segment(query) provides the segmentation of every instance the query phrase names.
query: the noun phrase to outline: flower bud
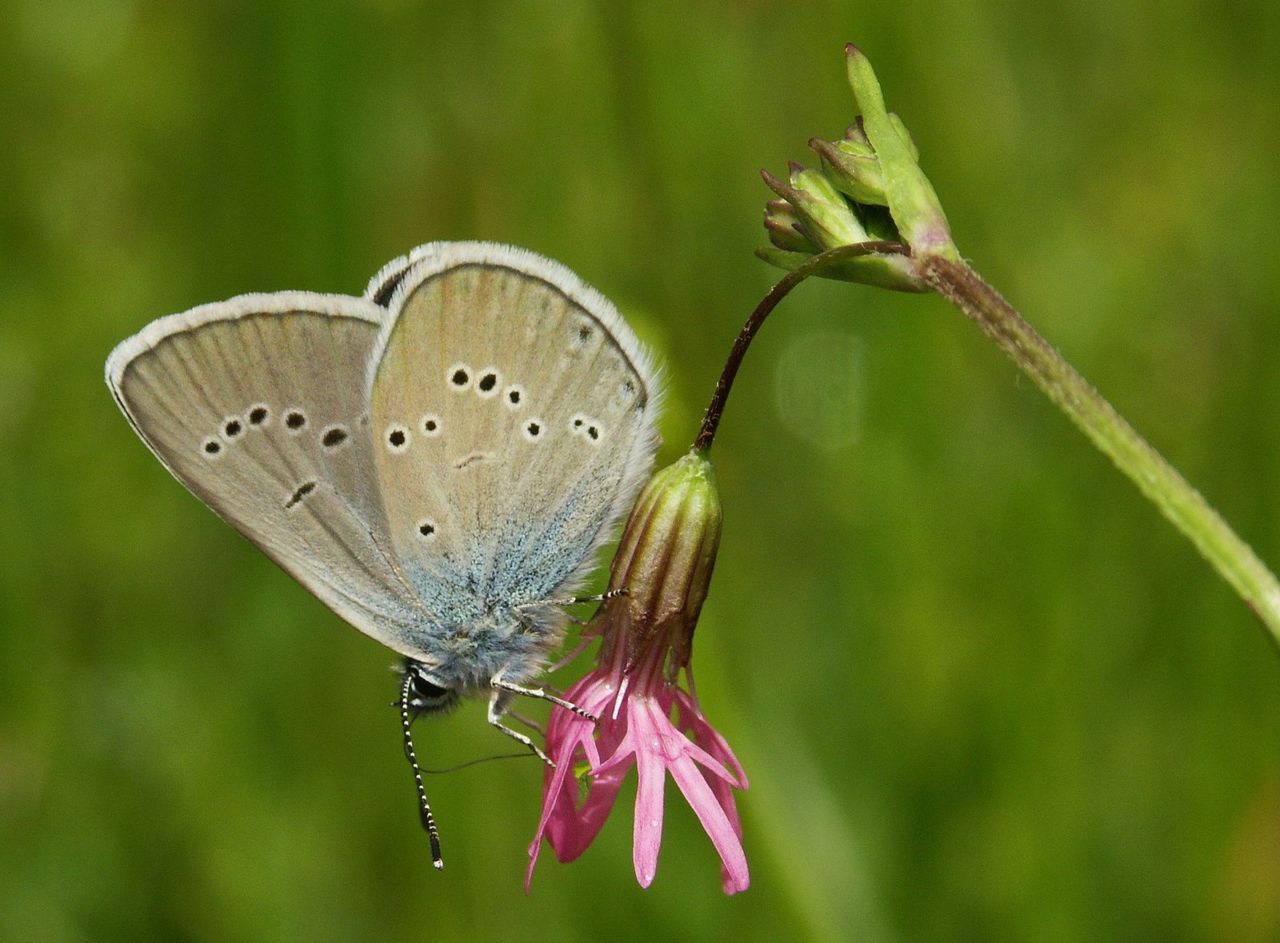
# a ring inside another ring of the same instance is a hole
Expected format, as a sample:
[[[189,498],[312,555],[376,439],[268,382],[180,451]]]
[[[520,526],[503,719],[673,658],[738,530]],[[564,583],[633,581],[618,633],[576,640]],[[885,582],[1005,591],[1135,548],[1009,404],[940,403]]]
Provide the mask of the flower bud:
[[[766,203],[765,223],[772,245],[755,251],[760,258],[781,268],[793,269],[818,253],[835,247],[876,240],[899,241],[898,230],[884,204],[884,194],[869,193],[881,202],[856,202],[838,189],[830,171],[831,161],[824,162],[828,172],[811,169],[792,162],[787,183],[762,170],[763,181],[781,198]],[[860,282],[896,290],[917,292],[928,290],[905,257],[896,255],[870,255],[827,266],[819,273],[822,277]],[[823,158],[820,146],[848,148],[850,160],[869,149],[854,126],[842,142],[810,142]],[[860,167],[861,180],[849,182],[849,187],[875,187],[880,173],[878,159],[872,151],[868,162]]]
[[[886,109],[882,90],[868,59],[856,46],[849,44],[846,48],[846,73],[859,110],[859,126],[877,156],[884,179],[887,204],[903,239],[916,255],[934,255],[954,259],[959,259],[944,213],[931,184],[918,165],[919,152],[901,120]]]
[[[819,251],[843,245],[866,241],[868,236],[847,201],[820,172],[791,163],[788,185],[767,172],[761,174],[767,185],[790,204],[807,237]]]
[[[630,768],[638,770],[635,804],[633,860],[638,883],[647,888],[655,877],[662,834],[666,772],[671,777],[703,826],[721,860],[721,885],[728,895],[747,889],[750,879],[734,792],[747,787],[746,776],[724,737],[706,720],[694,692],[690,661],[693,630],[709,586],[720,536],[722,513],[714,472],[705,452],[697,449],[655,474],[642,489],[629,518],[612,565],[608,599],[588,624],[588,632],[602,636],[595,668],[566,691],[565,698],[574,710],[557,703],[547,725],[547,752],[555,764],[545,772],[543,812],[529,852],[526,891],[545,838],[561,861],[573,861],[594,841],[614,805]]]
[[[612,564],[610,587],[627,593],[610,602],[625,625],[614,623],[609,631],[621,630],[628,643],[630,662],[665,642],[670,648],[669,674],[689,663],[692,634],[708,590],[721,533],[722,512],[714,470],[706,454],[695,450],[652,476],[637,499]]]
[[[775,247],[784,251],[810,253],[816,252],[816,247],[808,238],[804,231],[803,226],[790,204],[786,200],[777,199],[768,201],[765,211],[765,226],[768,231],[770,240]]]
[[[842,140],[831,142],[816,138],[810,140],[809,145],[819,157],[824,174],[834,187],[858,203],[882,206],[887,206],[883,176],[878,158],[868,144],[847,138]]]
[[[764,181],[782,200],[769,201],[764,220],[772,245],[757,250],[758,257],[783,269],[796,269],[814,255],[839,246],[868,242],[904,243],[911,254],[877,252],[827,265],[814,273],[821,277],[861,282],[895,290],[920,292],[931,290],[919,270],[918,259],[927,255],[959,259],[946,219],[929,181],[918,165],[919,151],[900,117],[886,110],[882,91],[866,57],[853,45],[846,47],[846,71],[859,113],[840,140],[810,139],[809,145],[819,158],[821,170],[809,170],[792,163],[788,183],[764,173]]]

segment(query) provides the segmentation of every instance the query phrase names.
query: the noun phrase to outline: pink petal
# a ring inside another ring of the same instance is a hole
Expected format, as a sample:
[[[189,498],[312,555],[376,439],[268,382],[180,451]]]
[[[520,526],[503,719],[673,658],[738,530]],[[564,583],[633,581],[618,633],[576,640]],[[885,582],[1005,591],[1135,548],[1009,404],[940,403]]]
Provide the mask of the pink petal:
[[[556,767],[548,772],[544,780],[544,802],[539,824],[529,850],[530,861],[526,875],[525,889],[527,894],[544,836],[548,840],[561,861],[571,860],[581,854],[595,837],[607,816],[617,792],[617,785],[597,789],[594,781],[588,804],[584,805],[585,816],[577,810],[577,779],[572,774],[580,750],[592,768],[600,765],[593,722],[563,708],[555,708],[548,725],[547,746]],[[594,713],[612,696],[612,686],[593,675],[589,675],[570,690],[569,697],[585,709]]]
[[[692,694],[672,685],[630,687],[631,678],[595,671],[572,687],[565,697],[600,718],[594,723],[560,707],[553,709],[547,732],[547,749],[558,766],[545,777],[543,810],[530,854],[526,893],[543,839],[550,843],[558,859],[565,862],[578,858],[594,840],[610,814],[631,765],[636,765],[638,778],[633,829],[633,862],[638,883],[647,888],[654,880],[661,845],[666,771],[670,772],[710,838],[722,862],[722,886],[729,895],[748,888],[750,878],[742,842],[741,824],[734,800],[734,788],[745,788],[746,776],[726,740],[704,719]],[[579,802],[579,785],[572,768],[585,757],[592,771],[585,799]]]
[[[629,767],[634,761],[631,757],[638,752],[637,745],[637,737],[633,729],[634,724],[629,722],[633,711],[628,709],[622,722],[610,726],[622,729],[622,735],[618,737],[615,729],[613,738],[618,742],[613,744],[611,749],[604,751],[605,755],[600,764],[594,771],[598,774],[608,774],[621,767]]]
[[[683,734],[679,734],[680,739],[684,742],[685,746],[682,753],[692,759],[712,773],[718,778],[740,788],[738,781],[720,761],[697,745],[685,738]]]
[[[709,785],[703,773],[691,759],[683,758],[670,765],[671,774],[709,836],[723,863],[723,885],[726,893],[731,894],[746,889],[749,884],[749,872],[737,822],[736,808],[732,819]]]
[[[745,790],[748,786],[748,781],[744,770],[726,740],[705,718],[699,709],[683,691],[679,693],[684,696],[678,699],[680,727],[691,732],[694,740],[733,771],[736,787]]]
[[[586,801],[577,809],[573,809],[570,815],[553,820],[547,834],[547,838],[560,862],[566,863],[579,857],[594,840],[611,812],[626,773],[626,769],[604,776],[593,776]]]
[[[574,811],[572,794],[564,789],[573,767],[571,755],[556,754],[556,768],[550,772],[544,783],[544,804],[538,827],[533,840],[528,849],[530,859],[526,873],[525,892],[529,893],[532,874],[540,852],[543,838],[553,820],[557,821],[572,817]],[[576,783],[569,786],[571,790]]]
[[[740,845],[742,840],[742,828],[736,805],[729,782],[723,779],[715,778],[709,781],[709,786],[733,828]],[[739,886],[735,876],[731,874],[728,867],[722,864],[721,874],[723,890],[727,895],[745,889],[745,885]]]
[[[658,854],[661,844],[663,816],[663,797],[665,782],[665,764],[648,751],[637,751],[636,756],[638,779],[634,818],[633,841],[633,859],[636,877],[641,886],[647,888],[655,877]]]
[[[736,782],[731,778],[717,776],[708,779],[708,785],[732,827],[740,845],[742,837],[742,829],[733,794],[733,787],[745,789],[747,785],[745,773],[724,737],[708,723],[698,707],[696,697],[683,691],[676,691],[678,726],[692,734],[695,741],[705,744],[709,752],[726,761],[736,774]],[[745,885],[740,884],[739,876],[731,873],[727,866],[721,865],[722,885],[726,894],[731,894],[743,889]]]

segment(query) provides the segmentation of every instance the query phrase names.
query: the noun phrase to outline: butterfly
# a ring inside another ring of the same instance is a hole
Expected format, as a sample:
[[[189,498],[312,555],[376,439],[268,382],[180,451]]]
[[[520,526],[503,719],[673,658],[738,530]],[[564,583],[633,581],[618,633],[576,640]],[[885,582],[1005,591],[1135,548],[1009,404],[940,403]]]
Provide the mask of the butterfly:
[[[489,722],[546,759],[529,738],[502,723],[514,696],[538,696],[575,708],[533,685],[564,636],[567,605],[650,468],[656,448],[657,384],[653,362],[613,304],[562,265],[524,249],[481,242],[441,242],[424,245],[382,267],[360,297],[301,292],[244,295],[156,320],[116,347],[105,364],[108,387],[135,432],[177,479],[348,623],[404,657],[399,703],[403,735],[436,868],[442,867],[438,835],[408,730],[418,714],[448,709],[465,695],[489,694]]]

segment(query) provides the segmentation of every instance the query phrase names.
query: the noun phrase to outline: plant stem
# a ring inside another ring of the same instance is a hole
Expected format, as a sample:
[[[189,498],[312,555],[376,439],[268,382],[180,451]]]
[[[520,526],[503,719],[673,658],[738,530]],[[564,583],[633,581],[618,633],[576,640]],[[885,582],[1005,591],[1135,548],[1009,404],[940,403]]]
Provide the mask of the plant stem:
[[[712,444],[737,372],[754,337],[771,312],[791,290],[808,277],[824,267],[861,256],[877,254],[886,255],[910,255],[908,248],[900,243],[879,240],[836,247],[811,258],[791,271],[770,289],[751,314],[738,335],[727,359],[693,445],[693,451],[707,452]]]
[[[979,325],[1074,423],[1108,456],[1194,545],[1246,602],[1280,645],[1280,584],[1266,566],[1192,486],[1139,435],[1089,383],[989,285],[968,266],[936,255],[917,257],[925,281]]]

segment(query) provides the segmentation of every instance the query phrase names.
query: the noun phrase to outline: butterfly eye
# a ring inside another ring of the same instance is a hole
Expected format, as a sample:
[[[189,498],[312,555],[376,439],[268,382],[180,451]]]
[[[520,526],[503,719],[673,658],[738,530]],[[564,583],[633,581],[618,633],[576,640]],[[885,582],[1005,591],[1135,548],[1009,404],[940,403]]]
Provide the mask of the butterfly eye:
[[[297,434],[304,428],[307,422],[306,416],[301,409],[293,408],[286,411],[284,422],[290,433]]]
[[[533,419],[526,423],[523,429],[523,434],[528,441],[536,441],[543,435],[544,429],[542,422],[538,419]]]
[[[255,404],[249,408],[247,415],[249,424],[256,427],[264,425],[269,418],[270,414],[268,407],[264,404]]]
[[[201,452],[209,459],[215,459],[221,456],[224,449],[223,445],[215,438],[211,437],[204,440],[201,445]]]
[[[411,707],[418,713],[426,713],[443,711],[454,705],[458,701],[458,691],[443,687],[428,679],[417,666],[412,666],[407,669],[411,674]]]
[[[243,422],[237,417],[229,417],[224,420],[222,432],[224,437],[229,441],[233,440],[239,436],[243,431]]]
[[[429,437],[439,436],[442,432],[439,417],[433,414],[429,414],[422,417],[419,425],[424,436]]]
[[[513,410],[519,408],[523,401],[525,394],[524,388],[518,384],[511,384],[504,392],[504,400],[508,407]]]
[[[415,677],[414,682],[414,690],[417,695],[424,698],[438,698],[447,694],[448,690],[430,681],[420,675]]]

